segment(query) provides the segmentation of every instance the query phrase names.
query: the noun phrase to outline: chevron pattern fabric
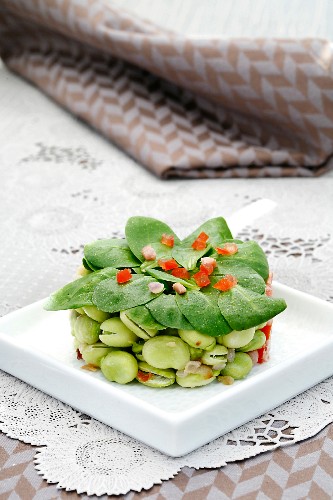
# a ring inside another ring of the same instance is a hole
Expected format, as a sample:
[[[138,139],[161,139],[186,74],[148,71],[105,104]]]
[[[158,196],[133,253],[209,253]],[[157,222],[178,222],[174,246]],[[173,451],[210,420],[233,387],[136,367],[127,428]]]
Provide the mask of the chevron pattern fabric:
[[[203,469],[197,470],[185,468],[172,479],[155,486],[148,491],[144,490],[140,493],[130,492],[121,498],[128,500],[137,500],[141,499],[152,500],[227,500],[231,499],[248,500],[293,500],[297,499],[328,500],[333,499],[333,461],[332,457],[333,447],[333,426],[330,425],[315,437],[301,443],[275,450],[240,462],[229,464],[220,469]],[[0,499],[25,500],[29,499],[40,500],[77,499],[86,500],[97,497],[89,497],[72,492],[57,490],[56,485],[49,485],[37,473],[32,464],[36,449],[0,434]],[[102,496],[102,500],[120,498],[117,496]]]
[[[250,177],[311,176],[323,173],[333,165],[333,51],[330,42],[319,39],[288,40],[187,38],[167,31],[115,7],[106,0],[4,0],[0,9],[0,55],[9,68],[36,85],[60,104],[91,125],[160,177]]]

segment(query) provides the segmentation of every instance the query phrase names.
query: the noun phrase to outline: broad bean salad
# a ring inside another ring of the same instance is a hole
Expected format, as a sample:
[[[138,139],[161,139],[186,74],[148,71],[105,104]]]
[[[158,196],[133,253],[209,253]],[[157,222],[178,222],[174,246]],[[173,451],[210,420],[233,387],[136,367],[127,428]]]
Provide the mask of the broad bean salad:
[[[101,371],[107,380],[124,385],[135,380],[141,384],[161,389],[175,383],[186,388],[202,387],[215,381],[228,385],[247,376],[255,364],[268,360],[272,318],[287,308],[284,299],[272,297],[272,278],[264,252],[255,241],[243,241],[234,239],[224,218],[220,217],[208,220],[182,241],[167,224],[152,218],[137,216],[129,219],[125,229],[126,239],[115,238],[96,241],[85,245],[83,263],[78,272],[79,277],[51,295],[44,308],[51,311],[69,309],[71,326],[77,357],[85,363],[82,368]]]

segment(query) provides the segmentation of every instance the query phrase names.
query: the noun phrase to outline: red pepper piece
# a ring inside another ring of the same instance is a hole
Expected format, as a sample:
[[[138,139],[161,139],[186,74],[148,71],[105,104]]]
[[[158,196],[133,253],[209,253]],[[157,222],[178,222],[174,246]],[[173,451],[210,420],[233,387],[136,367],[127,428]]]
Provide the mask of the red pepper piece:
[[[218,254],[223,255],[232,255],[238,252],[238,248],[237,244],[233,243],[226,243],[222,246],[224,247],[217,247],[216,250]]]
[[[139,370],[137,374],[137,377],[140,381],[145,382],[146,382],[152,378],[153,378],[153,374],[149,372],[144,372],[140,370]]]
[[[178,263],[173,259],[159,259],[158,262],[159,266],[164,270],[167,271],[172,270],[179,267]]]
[[[201,288],[209,285],[210,284],[210,280],[205,272],[199,271],[199,272],[193,275],[193,277],[197,285]]]
[[[227,274],[212,287],[215,288],[221,291],[227,291],[234,287],[236,284],[237,286],[237,278],[229,274]]]
[[[208,263],[206,264],[201,264],[200,267],[200,271],[203,272],[208,275],[212,274],[212,273],[214,270],[215,266],[212,264]]]
[[[261,364],[268,360],[268,348],[267,344],[264,344],[264,346],[257,350],[258,354],[258,364]]]
[[[201,232],[191,245],[193,249],[198,250],[202,250],[206,248],[206,243],[209,238],[209,237],[206,233],[202,232]]]
[[[116,277],[118,284],[120,284],[128,282],[132,277],[132,275],[130,269],[124,269],[117,272]]]
[[[172,235],[168,235],[164,233],[162,236],[161,241],[161,243],[167,246],[172,248],[174,245],[174,236]]]
[[[198,240],[195,240],[191,245],[194,250],[204,250],[206,247],[206,243],[202,241]]]
[[[270,337],[271,333],[272,326],[272,322],[270,321],[260,330],[264,332],[264,333],[266,337],[266,343],[259,349],[258,350],[258,363],[260,364],[268,360],[269,346]]]
[[[190,273],[184,268],[175,268],[177,269],[173,269],[171,273],[173,276],[178,278],[187,280],[190,279]]]
[[[77,359],[79,360],[83,359],[82,355],[79,349],[76,349],[76,351]]]
[[[266,324],[262,329],[261,327],[261,332],[262,330],[266,337],[266,340],[269,340],[271,332],[272,326],[272,324]]]

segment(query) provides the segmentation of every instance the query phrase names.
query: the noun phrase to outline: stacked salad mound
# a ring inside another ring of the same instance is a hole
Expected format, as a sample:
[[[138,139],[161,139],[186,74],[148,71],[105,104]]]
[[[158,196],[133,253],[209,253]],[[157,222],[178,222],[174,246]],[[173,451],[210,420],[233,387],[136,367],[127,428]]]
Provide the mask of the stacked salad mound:
[[[122,384],[135,380],[149,387],[166,387],[176,383],[183,387],[190,388],[206,385],[216,380],[226,384],[246,377],[254,365],[267,361],[272,318],[287,308],[284,300],[272,297],[271,278],[265,253],[255,241],[234,240],[224,218],[220,217],[209,220],[182,241],[167,224],[152,218],[138,216],[129,219],[125,229],[126,239],[115,238],[96,241],[85,246],[83,264],[79,270],[79,278],[52,294],[45,306],[47,310],[71,309],[71,324],[78,358],[85,361],[84,369],[101,370],[106,379]]]

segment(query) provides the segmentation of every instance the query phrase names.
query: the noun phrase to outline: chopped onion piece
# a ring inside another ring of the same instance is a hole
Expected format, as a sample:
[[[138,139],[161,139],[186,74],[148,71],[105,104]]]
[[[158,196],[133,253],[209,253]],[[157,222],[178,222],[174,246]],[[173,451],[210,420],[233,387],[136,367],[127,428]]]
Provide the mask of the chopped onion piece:
[[[145,245],[147,246],[143,247],[141,252],[145,260],[155,260],[156,258],[156,252],[152,246],[150,245]]]
[[[246,353],[250,356],[254,366],[256,364],[258,363],[259,354],[258,356],[258,351],[256,350],[252,351]]]
[[[161,293],[164,289],[164,285],[162,283],[156,282],[152,282],[148,284],[148,287],[151,292],[155,294]]]
[[[197,373],[201,365],[201,362],[199,361],[189,361],[186,365],[184,371],[185,374],[193,373]]]
[[[82,366],[81,368],[85,370],[94,372],[99,370],[99,367],[93,364],[89,363],[87,364]]]
[[[202,258],[201,259],[201,263],[204,265],[211,265],[215,268],[217,264],[216,259],[211,257],[204,257]]]
[[[176,376],[181,377],[179,378],[184,378],[188,375],[183,371],[185,370],[179,370],[176,372]]]
[[[229,362],[233,362],[235,357],[235,349],[231,348],[228,349],[227,360]]]
[[[178,293],[180,295],[186,293],[186,287],[180,283],[174,283],[173,286],[172,286],[176,293]]]

